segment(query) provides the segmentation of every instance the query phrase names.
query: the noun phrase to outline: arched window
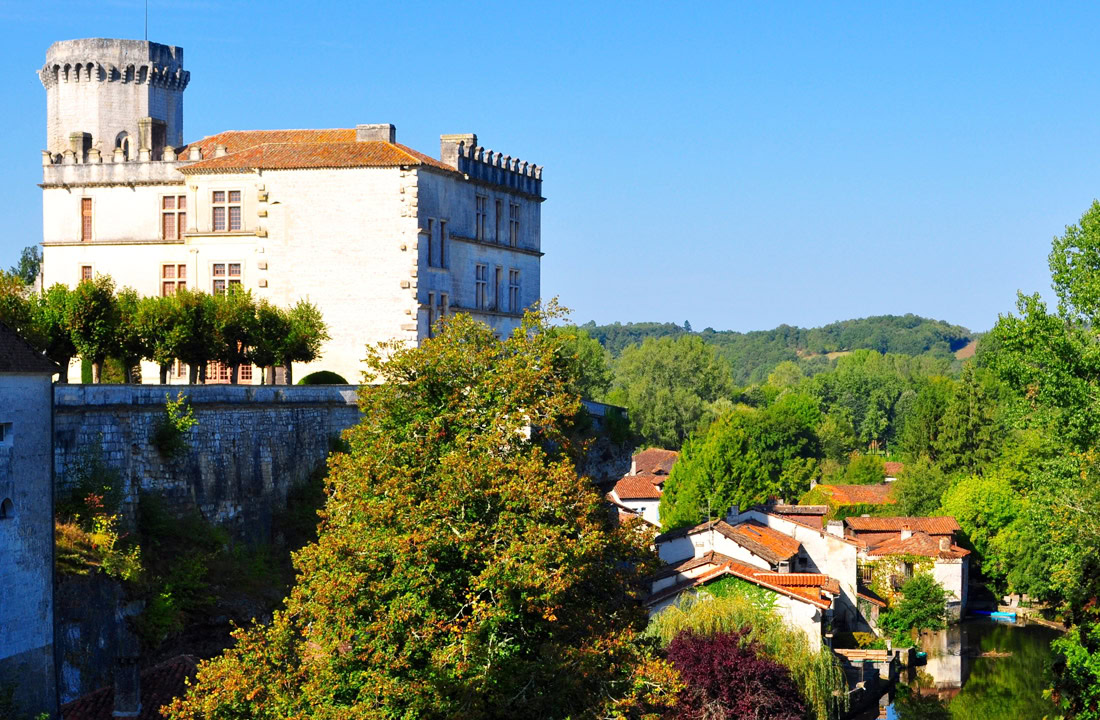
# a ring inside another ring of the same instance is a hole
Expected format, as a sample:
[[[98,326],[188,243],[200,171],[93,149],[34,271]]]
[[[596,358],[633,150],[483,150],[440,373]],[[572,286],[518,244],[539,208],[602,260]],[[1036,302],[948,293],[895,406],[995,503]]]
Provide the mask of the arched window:
[[[129,161],[130,157],[130,139],[127,132],[123,131],[116,136],[115,148],[121,148],[124,153],[124,158]]]
[[[10,519],[14,517],[14,506],[13,501],[9,498],[4,498],[0,503],[0,520]]]

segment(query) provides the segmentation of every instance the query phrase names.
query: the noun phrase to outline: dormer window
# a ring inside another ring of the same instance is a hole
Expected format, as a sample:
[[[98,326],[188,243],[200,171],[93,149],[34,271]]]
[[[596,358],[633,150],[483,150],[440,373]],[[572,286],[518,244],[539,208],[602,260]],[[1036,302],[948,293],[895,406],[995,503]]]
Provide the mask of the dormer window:
[[[212,226],[214,232],[241,231],[241,194],[240,190],[226,191],[212,191]]]

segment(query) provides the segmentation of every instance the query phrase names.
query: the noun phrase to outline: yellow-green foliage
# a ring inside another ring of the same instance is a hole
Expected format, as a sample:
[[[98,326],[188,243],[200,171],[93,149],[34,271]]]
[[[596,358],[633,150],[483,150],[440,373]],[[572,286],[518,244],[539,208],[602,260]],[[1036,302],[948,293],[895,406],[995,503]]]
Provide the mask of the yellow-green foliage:
[[[864,567],[870,567],[872,574],[870,589],[877,595],[887,602],[888,606],[894,606],[896,592],[891,585],[891,577],[902,573],[905,563],[911,563],[913,567],[913,575],[931,572],[934,566],[934,560],[928,557],[911,555],[890,555],[877,560],[860,563],[860,573]]]
[[[749,595],[732,593],[718,596],[703,592],[684,594],[677,603],[664,609],[650,620],[647,634],[658,639],[664,647],[682,630],[691,630],[699,634],[712,634],[720,632],[742,631],[744,642],[758,642],[765,655],[787,667],[817,720],[826,720],[837,717],[847,708],[846,681],[834,654],[823,650],[820,643],[814,643],[802,632],[785,624],[781,617]]]
[[[55,524],[56,565],[59,572],[71,574],[86,575],[96,571],[103,571],[106,575],[125,581],[136,580],[141,572],[141,561],[140,546],[120,543],[121,538],[117,530],[118,517],[113,515],[97,515],[92,517],[88,530],[77,521],[59,522]]]

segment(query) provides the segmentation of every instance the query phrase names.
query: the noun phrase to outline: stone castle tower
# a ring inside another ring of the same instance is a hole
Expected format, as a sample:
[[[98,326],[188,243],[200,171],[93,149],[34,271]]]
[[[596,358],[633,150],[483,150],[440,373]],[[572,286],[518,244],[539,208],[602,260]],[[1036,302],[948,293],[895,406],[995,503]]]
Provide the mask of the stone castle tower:
[[[161,159],[165,147],[177,147],[183,144],[183,93],[189,81],[189,73],[183,69],[183,48],[145,41],[95,38],[55,42],[47,51],[46,62],[38,74],[47,92],[47,151],[52,162],[82,161],[90,154],[119,161]]]

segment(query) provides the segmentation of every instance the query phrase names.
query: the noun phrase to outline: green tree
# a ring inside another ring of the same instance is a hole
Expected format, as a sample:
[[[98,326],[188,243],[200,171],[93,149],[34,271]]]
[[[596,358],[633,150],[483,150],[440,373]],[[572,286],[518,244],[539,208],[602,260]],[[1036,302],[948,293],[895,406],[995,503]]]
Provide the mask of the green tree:
[[[652,657],[639,637],[646,624],[640,579],[655,566],[650,534],[611,526],[602,499],[589,480],[576,475],[568,429],[581,407],[557,343],[538,314],[529,313],[516,333],[501,343],[488,327],[460,314],[442,322],[439,335],[413,349],[397,342],[368,350],[368,380],[385,381],[361,391],[362,421],[346,435],[351,450],[331,458],[328,496],[317,541],[294,555],[299,582],[271,623],[237,632],[237,644],[219,658],[204,663],[186,699],[174,701],[168,715],[175,719],[280,718],[599,718],[628,713],[633,704],[660,692],[661,683],[647,681],[666,666]]]
[[[19,276],[0,270],[0,321],[36,345],[33,336],[33,326],[31,320],[31,309],[29,304],[27,287]]]
[[[250,347],[254,341],[257,323],[256,308],[250,292],[242,289],[239,285],[232,285],[224,292],[212,296],[214,320],[214,329],[217,339],[217,345],[214,357],[229,368],[231,384],[237,384],[239,366],[249,361]]]
[[[951,486],[950,478],[926,457],[920,457],[907,463],[895,484],[894,495],[897,502],[897,514],[904,516],[931,516],[939,513],[943,496]]]
[[[212,297],[200,291],[181,288],[173,296],[174,314],[177,320],[176,331],[178,335],[175,342],[176,356],[190,367],[190,384],[196,384],[200,379],[205,380],[206,365],[217,356],[219,349],[219,340],[216,329],[215,306]]]
[[[93,382],[97,383],[101,381],[104,360],[116,351],[118,344],[119,314],[118,305],[114,296],[114,282],[108,275],[98,275],[94,279],[81,282],[72,292],[67,307],[66,322],[70,329],[73,344],[81,358],[92,364]]]
[[[569,362],[576,364],[576,370],[574,375],[577,379],[576,391],[583,399],[601,401],[610,389],[613,379],[613,374],[610,363],[610,354],[595,340],[591,338],[585,330],[574,326],[555,326],[546,331],[557,336],[561,343],[562,350]]]
[[[848,415],[842,407],[832,412],[825,414],[817,432],[822,446],[822,453],[825,458],[838,463],[846,462],[858,443],[854,428]]]
[[[615,386],[608,400],[627,407],[633,428],[645,444],[678,449],[689,435],[697,430],[705,416],[707,404],[733,393],[728,366],[710,346],[694,335],[684,335],[676,338],[646,339],[642,344],[625,349],[615,365]]]
[[[1004,438],[1005,431],[997,415],[996,391],[993,387],[994,380],[987,371],[975,369],[969,362],[964,368],[961,380],[944,412],[939,435],[935,442],[935,451],[940,465],[948,472],[959,470],[971,473],[980,473],[988,470],[997,456]]]
[[[805,378],[805,374],[796,362],[790,361],[783,361],[776,366],[768,376],[767,381],[768,385],[779,389],[797,388]]]
[[[286,339],[290,333],[290,319],[287,312],[270,303],[265,299],[260,299],[256,306],[256,322],[253,340],[248,352],[248,361],[258,366],[261,372],[261,384],[267,384],[269,380],[274,383],[273,369],[275,365],[284,365],[283,348]]]
[[[879,484],[885,482],[885,474],[884,461],[880,456],[857,453],[853,453],[844,475],[844,484],[861,485]]]
[[[10,268],[9,273],[20,278],[24,285],[32,285],[38,277],[42,260],[41,252],[36,244],[24,248],[21,253],[18,263]]]
[[[68,383],[68,365],[77,352],[67,320],[71,293],[65,285],[55,284],[48,289],[35,295],[31,299],[32,324],[36,329],[35,334],[40,341],[45,354],[60,367],[60,383]]]
[[[286,384],[293,385],[292,362],[312,362],[320,357],[323,344],[331,338],[319,307],[304,299],[298,301],[288,312],[289,323],[290,327],[281,353],[286,373]]]
[[[918,633],[925,630],[938,630],[946,628],[946,603],[949,596],[942,586],[929,573],[917,573],[900,588],[902,599],[880,617],[880,626],[893,637],[903,637],[914,631]]]
[[[119,290],[116,295],[118,325],[116,333],[117,355],[123,366],[126,383],[141,383],[140,361],[151,354],[147,337],[140,319],[141,299],[135,290],[127,287]]]
[[[979,570],[990,580],[1002,586],[1013,563],[1012,551],[1019,538],[1013,528],[1018,518],[1022,518],[1024,498],[998,477],[971,476],[962,480],[944,494],[942,501],[944,511],[956,519],[976,553],[974,560],[975,570]]]
[[[172,364],[181,354],[184,324],[181,317],[181,308],[174,295],[170,296],[153,296],[142,298],[137,310],[136,319],[145,347],[145,359],[157,364],[159,368],[159,379],[161,384],[167,384],[169,370]]]
[[[937,447],[944,416],[955,393],[955,382],[948,377],[933,377],[922,383],[908,413],[906,413],[898,439],[901,449],[910,460],[923,456],[935,460],[937,456]]]

